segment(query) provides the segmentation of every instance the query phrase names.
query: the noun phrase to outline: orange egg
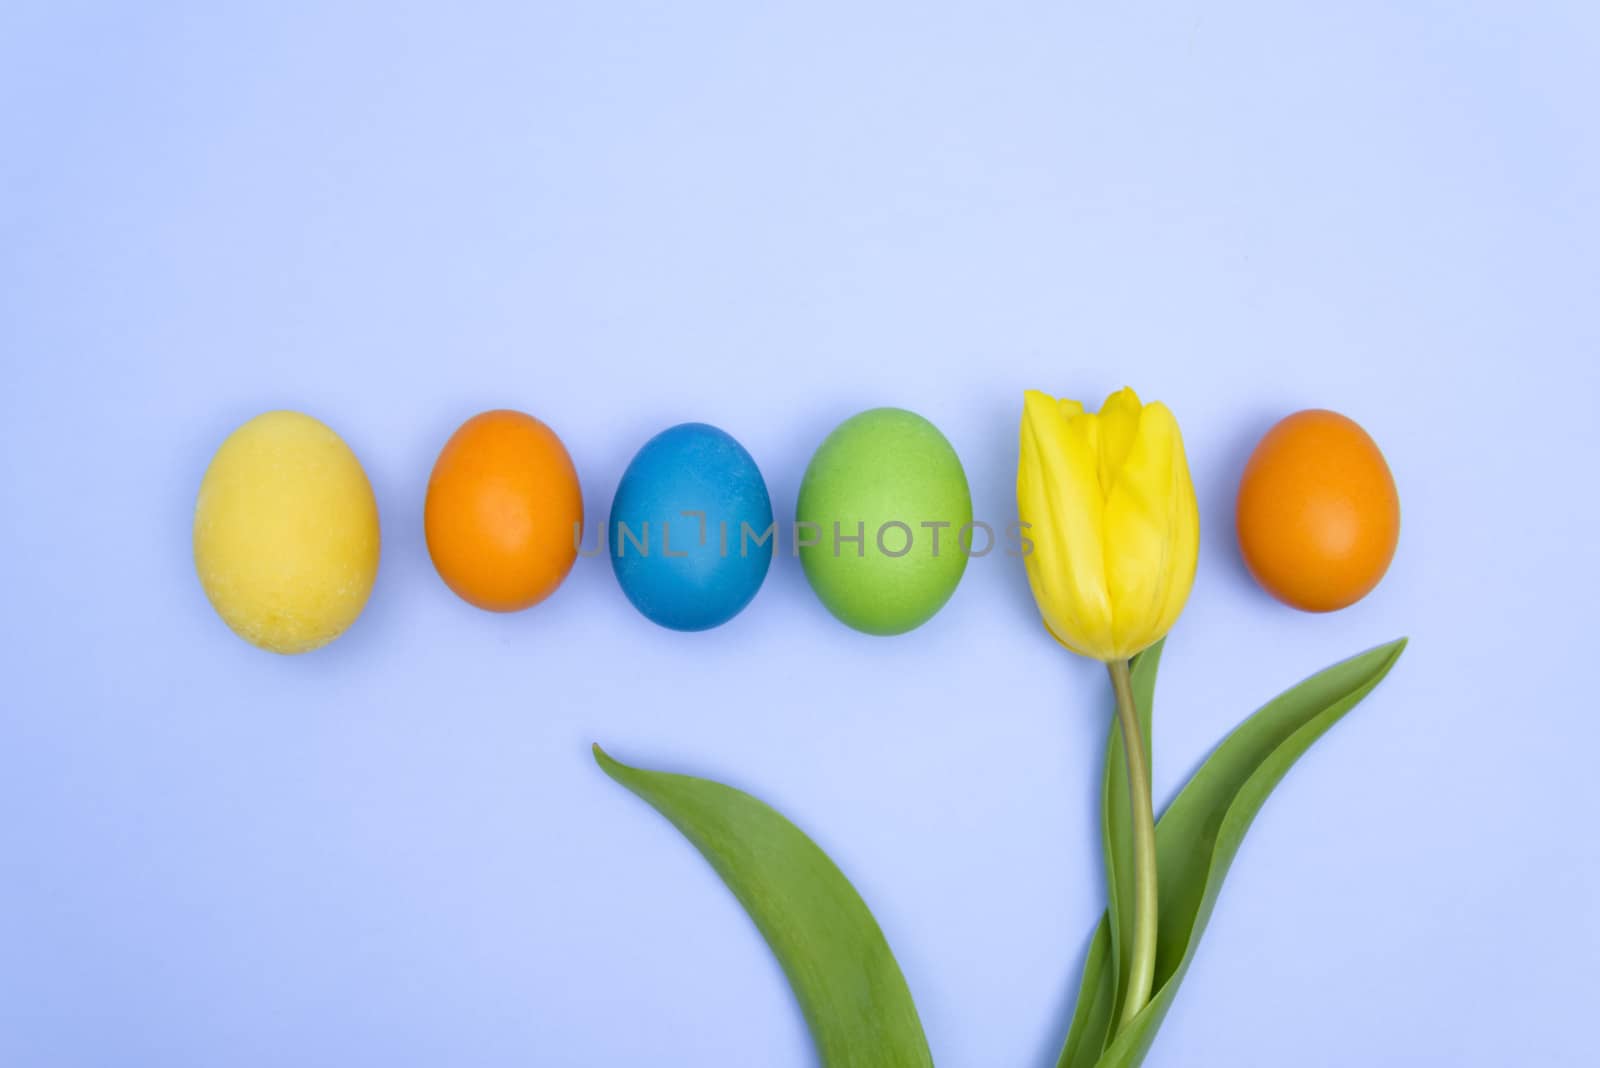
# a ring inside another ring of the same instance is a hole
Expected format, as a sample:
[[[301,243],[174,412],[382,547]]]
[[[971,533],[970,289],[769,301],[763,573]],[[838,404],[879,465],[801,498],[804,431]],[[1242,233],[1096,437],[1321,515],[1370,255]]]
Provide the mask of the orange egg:
[[[1397,490],[1384,456],[1364,429],[1345,416],[1326,410],[1305,410],[1286,417],[1269,430],[1248,459],[1240,485],[1236,511],[1237,529],[1243,558],[1252,575],[1273,596],[1294,607],[1317,613],[1349,607],[1372,590],[1384,575],[1396,550],[1400,519]]]
[[[511,612],[539,603],[559,586],[575,562],[583,520],[583,505],[577,473],[568,452],[556,434],[539,420],[518,411],[492,410],[473,417],[456,430],[442,450],[430,476],[425,505],[425,536],[433,563],[446,584],[464,600],[485,610]]]

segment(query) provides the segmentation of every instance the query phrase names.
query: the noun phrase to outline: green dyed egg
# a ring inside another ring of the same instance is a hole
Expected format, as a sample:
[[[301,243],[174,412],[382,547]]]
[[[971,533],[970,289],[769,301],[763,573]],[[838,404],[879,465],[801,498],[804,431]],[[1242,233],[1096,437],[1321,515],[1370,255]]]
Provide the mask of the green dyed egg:
[[[973,546],[971,495],[961,463],[950,443],[932,423],[912,412],[893,407],[865,411],[841,423],[818,447],[803,476],[796,511],[795,545],[809,582],[823,604],[842,622],[868,634],[891,635],[911,631],[935,615],[955,591],[967,564],[967,548]]]

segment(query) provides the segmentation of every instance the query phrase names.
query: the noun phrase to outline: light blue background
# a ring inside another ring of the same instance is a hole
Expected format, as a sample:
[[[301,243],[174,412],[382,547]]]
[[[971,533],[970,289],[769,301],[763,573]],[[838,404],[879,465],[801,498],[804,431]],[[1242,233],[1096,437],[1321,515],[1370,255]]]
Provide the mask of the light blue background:
[[[1014,561],[976,560],[946,611],[908,639],[869,640],[827,617],[786,555],[746,614],[712,634],[671,634],[632,611],[603,559],[584,560],[553,600],[510,619],[469,609],[433,575],[421,536],[421,499],[433,456],[459,420],[491,405],[531,410],[565,436],[598,519],[631,452],[664,425],[698,418],[732,431],[760,461],[786,523],[808,454],[833,424],[865,406],[901,404],[932,417],[964,457],[980,516],[1010,518],[1020,391],[1033,386],[1093,399],[1126,382],[1170,403],[1183,422],[1202,505],[1205,543],[1194,596],[1170,643],[1157,709],[1156,783],[1163,798],[1255,704],[1325,663],[1402,633],[1414,640],[1394,676],[1296,768],[1251,832],[1151,1066],[1592,1064],[1600,920],[1593,656],[1596,552],[1599,9],[1588,3],[807,4],[327,5],[6,3],[0,11],[0,460],[3,465],[0,769],[0,1062],[9,1065],[804,1065],[814,1057],[780,972],[730,896],[668,825],[591,765],[591,740],[634,762],[716,776],[771,800],[829,849],[877,912],[904,966],[941,1066],[1047,1065],[1056,1051],[1101,889],[1093,799],[1107,714],[1104,678],[1047,639]],[[287,660],[232,637],[205,604],[188,557],[191,502],[210,453],[234,425],[280,405],[328,420],[363,458],[383,509],[383,568],[366,616],[329,650]],[[1315,404],[1349,412],[1387,449],[1405,504],[1400,556],[1374,596],[1333,617],[1302,616],[1270,601],[1241,570],[1230,525],[1233,490],[1248,447],[1281,414]]]

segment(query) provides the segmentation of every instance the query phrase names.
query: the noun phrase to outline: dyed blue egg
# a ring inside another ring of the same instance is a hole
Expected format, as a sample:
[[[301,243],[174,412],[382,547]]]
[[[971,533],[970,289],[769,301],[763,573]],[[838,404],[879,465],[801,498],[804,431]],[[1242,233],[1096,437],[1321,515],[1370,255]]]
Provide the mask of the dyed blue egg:
[[[657,624],[683,632],[714,628],[734,617],[755,597],[769,569],[777,539],[768,491],[754,459],[732,436],[714,426],[688,422],[668,429],[649,440],[632,459],[617,487],[606,532],[614,572],[625,595],[642,614]]]

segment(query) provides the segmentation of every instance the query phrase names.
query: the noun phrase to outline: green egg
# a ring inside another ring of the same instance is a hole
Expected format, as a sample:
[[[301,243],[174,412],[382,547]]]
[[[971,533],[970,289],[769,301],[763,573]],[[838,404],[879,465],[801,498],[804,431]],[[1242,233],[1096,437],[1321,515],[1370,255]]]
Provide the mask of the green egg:
[[[796,510],[795,545],[809,583],[823,604],[843,623],[871,635],[893,635],[908,632],[932,618],[953,594],[967,565],[967,548],[973,545],[971,496],[964,470],[954,449],[933,423],[912,412],[893,407],[865,411],[841,423],[820,445],[803,475]],[[981,553],[983,534],[976,538]]]

